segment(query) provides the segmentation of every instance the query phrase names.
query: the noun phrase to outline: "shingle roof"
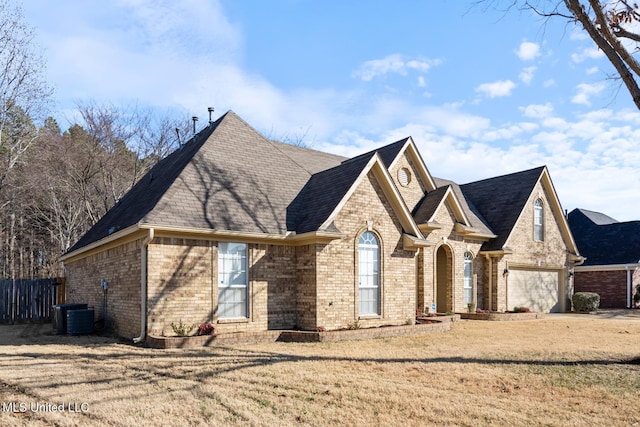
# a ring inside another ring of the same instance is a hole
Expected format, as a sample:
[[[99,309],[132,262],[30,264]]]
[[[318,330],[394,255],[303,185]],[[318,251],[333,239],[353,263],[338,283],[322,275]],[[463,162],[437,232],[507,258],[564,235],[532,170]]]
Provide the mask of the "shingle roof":
[[[70,249],[69,253],[136,224],[191,229],[209,229],[282,235],[289,231],[300,233],[316,231],[325,223],[373,157],[378,156],[387,168],[395,160],[409,139],[404,139],[350,159],[266,139],[234,113],[230,111],[199,133],[186,144],[161,161],[146,175],[91,229]],[[416,221],[429,220],[450,186],[472,227],[480,230],[486,235],[498,234],[497,238],[483,245],[483,250],[501,249],[542,172],[542,167],[459,186],[452,181],[438,180],[438,189],[427,194],[414,210]]]
[[[533,169],[496,177],[465,184],[460,186],[465,198],[474,206],[497,236],[496,238],[483,244],[482,249],[486,251],[503,249],[506,242],[536,184],[545,168],[541,166]]]
[[[145,215],[151,211],[187,165],[203,144],[220,123],[222,117],[198,134],[187,144],[176,150],[160,161],[119,201],[86,233],[67,251],[71,252],[106,237],[113,233],[131,226],[139,222]]]
[[[412,213],[413,217],[417,224],[422,224],[428,222],[436,212],[446,194],[447,190],[450,186],[448,185],[443,185],[425,195],[417,204]]]
[[[289,209],[291,222],[288,227],[298,233],[303,233],[318,230],[319,228],[334,210],[354,183],[375,152],[371,152],[348,160],[333,168],[314,174],[293,202]]]
[[[314,173],[344,161],[342,157],[267,140],[233,112],[228,112],[179,149],[161,161],[133,187],[131,191],[71,248],[70,252],[106,237],[113,232],[137,224],[157,225],[199,229],[211,229],[276,234],[284,234],[287,230],[287,209]]]
[[[620,222],[602,213],[588,210],[584,209],[578,209],[580,212],[596,225],[607,225],[612,224]]]
[[[484,218],[481,213],[471,201],[467,198],[458,184],[449,180],[438,178],[433,178],[439,188],[442,186],[450,186],[460,203],[465,214],[470,222],[470,226],[479,230],[486,235],[493,235],[495,233]]]
[[[575,209],[568,214],[568,222],[581,255],[586,257],[585,266],[596,265],[631,264],[640,262],[640,221],[618,222],[610,222],[611,218],[601,213],[579,209]]]

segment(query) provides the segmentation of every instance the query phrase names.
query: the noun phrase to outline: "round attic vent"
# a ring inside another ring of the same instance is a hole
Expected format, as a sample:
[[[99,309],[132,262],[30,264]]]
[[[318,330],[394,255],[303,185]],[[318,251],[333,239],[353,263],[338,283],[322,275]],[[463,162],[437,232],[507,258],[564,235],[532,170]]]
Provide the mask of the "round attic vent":
[[[411,175],[410,171],[406,168],[401,168],[398,172],[398,179],[399,183],[403,186],[407,186],[410,183],[411,179]]]

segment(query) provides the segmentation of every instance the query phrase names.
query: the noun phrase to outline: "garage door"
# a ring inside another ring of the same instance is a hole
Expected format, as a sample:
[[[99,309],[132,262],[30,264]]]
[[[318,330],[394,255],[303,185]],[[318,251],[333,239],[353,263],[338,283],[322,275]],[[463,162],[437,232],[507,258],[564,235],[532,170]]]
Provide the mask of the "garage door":
[[[561,290],[559,284],[559,271],[555,270],[539,270],[511,269],[508,278],[508,293],[507,298],[508,310],[512,310],[516,307],[527,307],[536,312],[556,312],[563,311],[560,302],[559,296]]]

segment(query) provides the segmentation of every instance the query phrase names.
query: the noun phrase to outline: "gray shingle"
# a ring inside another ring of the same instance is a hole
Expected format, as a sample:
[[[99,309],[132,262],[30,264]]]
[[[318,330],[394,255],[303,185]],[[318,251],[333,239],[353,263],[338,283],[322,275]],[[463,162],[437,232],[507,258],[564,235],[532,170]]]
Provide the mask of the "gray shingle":
[[[640,262],[640,221],[618,222],[603,214],[582,209],[575,209],[568,214],[568,222],[580,254],[586,258],[584,266],[595,265],[630,264]]]
[[[498,237],[483,244],[482,250],[498,250],[502,249],[536,184],[545,168],[545,166],[465,184],[460,186],[465,198],[472,204],[493,231]]]

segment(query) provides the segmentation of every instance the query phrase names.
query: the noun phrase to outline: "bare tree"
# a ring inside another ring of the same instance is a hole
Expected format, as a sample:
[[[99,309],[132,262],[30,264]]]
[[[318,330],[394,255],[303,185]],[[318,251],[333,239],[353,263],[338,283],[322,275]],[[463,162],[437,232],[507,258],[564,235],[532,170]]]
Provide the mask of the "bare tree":
[[[36,140],[37,134],[34,127],[26,126],[19,126],[14,115],[19,114],[29,117],[43,113],[47,106],[52,92],[47,85],[43,77],[44,63],[41,56],[34,51],[33,32],[23,21],[23,14],[19,8],[11,6],[7,0],[1,0],[0,5],[0,151],[1,156],[0,177],[0,189],[2,189],[8,175],[29,148]]]
[[[640,109],[640,88],[637,81],[640,76],[640,66],[634,55],[639,52],[640,34],[640,18],[639,7],[637,3],[624,0],[613,0],[609,1],[591,0],[481,0],[475,3],[495,5],[506,10],[514,8],[532,11],[539,16],[564,20],[581,25],[598,47],[606,56],[615,69],[617,78],[621,79],[631,96],[637,108]]]

